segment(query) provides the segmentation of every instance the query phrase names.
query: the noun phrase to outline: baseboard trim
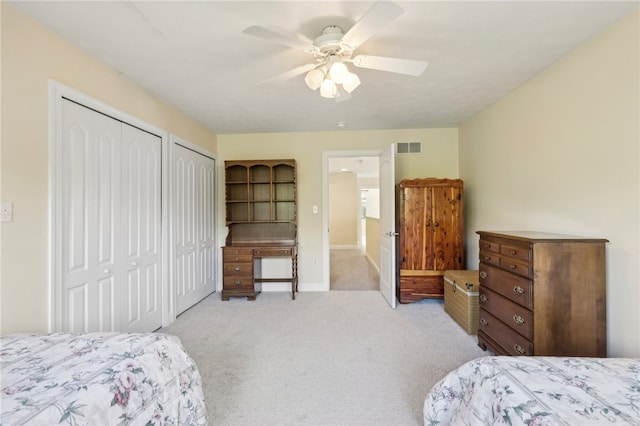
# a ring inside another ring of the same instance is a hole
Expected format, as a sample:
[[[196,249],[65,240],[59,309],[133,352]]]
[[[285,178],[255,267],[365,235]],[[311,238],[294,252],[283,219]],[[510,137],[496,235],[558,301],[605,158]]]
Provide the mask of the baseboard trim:
[[[332,250],[351,250],[357,249],[361,248],[357,245],[331,245],[330,248]]]

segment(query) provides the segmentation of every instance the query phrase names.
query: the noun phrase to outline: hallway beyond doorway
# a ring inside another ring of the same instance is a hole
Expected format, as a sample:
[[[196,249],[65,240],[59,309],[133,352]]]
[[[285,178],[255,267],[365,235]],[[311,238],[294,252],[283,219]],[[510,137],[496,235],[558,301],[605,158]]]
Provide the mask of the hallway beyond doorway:
[[[379,290],[379,274],[361,250],[357,249],[330,249],[330,290]]]

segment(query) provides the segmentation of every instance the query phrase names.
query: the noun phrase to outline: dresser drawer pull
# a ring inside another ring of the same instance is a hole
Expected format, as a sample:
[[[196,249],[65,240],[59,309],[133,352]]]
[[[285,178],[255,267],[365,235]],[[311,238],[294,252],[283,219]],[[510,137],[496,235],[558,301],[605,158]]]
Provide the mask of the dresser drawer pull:
[[[234,269],[234,271],[239,271],[242,269],[238,266],[235,266]]]
[[[238,285],[242,283],[241,282],[240,280],[236,280],[235,279],[234,284]]]
[[[511,264],[510,267],[510,269],[515,270],[517,267],[517,265],[513,264]]]
[[[515,344],[514,346],[514,350],[518,353],[522,355],[525,354],[525,349],[520,346],[519,344]]]
[[[486,271],[481,271],[479,274],[480,278],[485,279],[486,279],[488,275]]]
[[[519,325],[524,325],[525,323],[525,319],[520,316],[516,314],[514,314],[513,319],[514,322]]]
[[[484,318],[480,318],[480,320],[479,321],[482,326],[486,326],[488,325],[488,321]]]
[[[485,244],[485,248],[487,248],[487,249],[491,247],[491,244]]]
[[[486,261],[490,261],[491,259],[491,257],[489,256],[485,256],[484,259]]]
[[[517,251],[515,250],[511,250],[510,253],[510,255],[516,255],[517,253]]]
[[[480,301],[484,303],[486,303],[488,299],[488,297],[483,293],[482,292],[479,296]]]
[[[235,261],[239,261],[239,257],[237,257],[236,256]]]
[[[259,251],[258,249],[255,253],[258,255],[262,254],[261,253],[260,249]]]
[[[524,289],[522,287],[518,286],[514,286],[513,288],[513,292],[517,295],[519,296],[523,296],[525,293]]]

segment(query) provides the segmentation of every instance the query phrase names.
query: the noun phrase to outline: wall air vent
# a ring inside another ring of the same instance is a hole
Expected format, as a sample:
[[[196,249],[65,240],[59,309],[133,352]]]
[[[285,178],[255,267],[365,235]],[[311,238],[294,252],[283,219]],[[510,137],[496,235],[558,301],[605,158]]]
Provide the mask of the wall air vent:
[[[422,148],[421,142],[396,142],[396,154],[418,154],[422,152],[421,146]]]

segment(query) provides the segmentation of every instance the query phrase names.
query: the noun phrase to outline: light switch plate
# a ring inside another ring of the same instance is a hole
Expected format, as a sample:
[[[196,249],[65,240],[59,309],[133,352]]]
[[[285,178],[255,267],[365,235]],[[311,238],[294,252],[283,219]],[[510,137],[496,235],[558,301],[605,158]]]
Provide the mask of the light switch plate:
[[[12,203],[10,202],[1,202],[0,205],[0,222],[12,222]]]

